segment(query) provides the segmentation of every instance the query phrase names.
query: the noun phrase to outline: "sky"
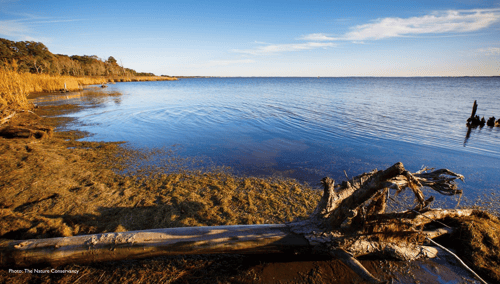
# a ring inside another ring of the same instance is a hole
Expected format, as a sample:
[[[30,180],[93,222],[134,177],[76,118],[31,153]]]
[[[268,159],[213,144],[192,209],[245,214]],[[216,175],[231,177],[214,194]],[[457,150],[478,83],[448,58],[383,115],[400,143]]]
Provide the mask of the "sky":
[[[0,37],[15,41],[36,41],[44,43],[52,53],[72,55],[95,55],[104,59],[113,56],[126,67],[142,72],[152,72],[158,75],[189,76],[317,76],[327,77],[351,76],[500,76],[500,1],[465,0],[449,1],[378,1],[374,0],[326,1],[315,0],[259,1],[192,1],[188,0],[166,1],[113,1],[0,0]]]

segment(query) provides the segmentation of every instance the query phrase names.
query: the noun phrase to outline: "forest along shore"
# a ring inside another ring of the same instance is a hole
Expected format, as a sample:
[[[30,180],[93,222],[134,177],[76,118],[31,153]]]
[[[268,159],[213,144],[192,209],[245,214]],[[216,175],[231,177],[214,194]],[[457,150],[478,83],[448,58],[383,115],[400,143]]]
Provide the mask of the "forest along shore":
[[[81,106],[69,105],[40,107],[18,112],[0,127],[0,148],[1,153],[0,174],[0,238],[20,240],[80,235],[84,234],[175,227],[272,223],[277,224],[308,216],[320,200],[320,192],[293,180],[235,177],[222,169],[204,172],[187,170],[182,167],[186,160],[167,150],[137,151],[121,147],[119,142],[110,143],[77,141],[86,134],[73,131],[54,131],[72,120],[63,115],[80,110]],[[260,256],[260,260],[251,257],[217,256],[173,257],[100,265],[66,265],[58,270],[78,270],[83,273],[52,275],[34,274],[30,275],[9,273],[7,268],[0,271],[0,279],[10,283],[30,281],[51,281],[62,278],[72,282],[84,276],[87,280],[103,277],[110,281],[128,279],[187,281],[195,279],[237,281],[247,283],[288,278],[294,282],[320,281],[337,277],[339,281],[349,281],[358,277],[336,260],[313,257],[293,257],[290,265],[281,257]],[[448,246],[453,245],[465,260],[487,279],[497,282],[500,278],[498,253],[500,246],[500,220],[486,213],[482,216],[474,216],[467,220],[453,220],[453,224],[457,226],[460,238],[444,240]],[[398,278],[406,267],[398,262],[365,260],[362,264],[375,274]],[[154,155],[166,156],[165,163],[159,167],[142,169],[137,167]],[[337,271],[344,271],[345,278],[339,279]],[[118,173],[126,168],[130,170],[126,176]],[[228,274],[228,269],[236,271]]]

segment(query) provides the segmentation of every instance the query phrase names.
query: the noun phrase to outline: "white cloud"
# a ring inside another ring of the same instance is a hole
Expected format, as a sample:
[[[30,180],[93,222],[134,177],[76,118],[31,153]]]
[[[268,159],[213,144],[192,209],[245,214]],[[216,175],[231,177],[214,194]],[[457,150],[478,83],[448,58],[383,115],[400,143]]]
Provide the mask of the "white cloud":
[[[291,44],[272,44],[258,47],[254,49],[240,50],[232,50],[235,52],[255,55],[268,54],[273,53],[286,52],[295,51],[310,50],[320,48],[324,48],[336,46],[337,45],[334,43],[307,42],[309,43]]]
[[[386,18],[377,20],[372,23],[354,27],[351,32],[345,34],[345,39],[350,40],[363,40],[374,39],[372,40],[394,37],[423,34],[450,33],[459,33],[476,31],[490,26],[495,23],[500,21],[500,9],[477,9],[475,10],[459,11],[453,10],[442,13],[434,13],[430,15],[426,15],[421,17],[413,17],[404,19],[400,18]]]
[[[490,56],[500,55],[500,48],[496,47],[488,47],[490,48],[485,48],[477,49],[476,51],[479,55],[483,55]]]
[[[312,34],[311,34],[303,36],[300,38],[298,38],[302,40],[317,41],[333,41],[341,39],[339,38],[331,37],[325,34],[321,33],[314,33]]]
[[[238,64],[244,64],[255,63],[255,60],[249,59],[240,59],[238,60],[213,60],[209,61],[208,65],[211,66],[224,66]]]
[[[374,40],[395,37],[411,36],[425,34],[461,33],[477,31],[489,27],[494,24],[500,22],[500,9],[452,10],[441,12],[435,12],[429,15],[419,17],[403,18],[393,18],[393,17],[378,19],[368,24],[359,25],[351,28],[351,31],[340,37],[331,37],[322,33],[314,33],[300,37],[304,40],[326,41],[349,40],[353,41]]]

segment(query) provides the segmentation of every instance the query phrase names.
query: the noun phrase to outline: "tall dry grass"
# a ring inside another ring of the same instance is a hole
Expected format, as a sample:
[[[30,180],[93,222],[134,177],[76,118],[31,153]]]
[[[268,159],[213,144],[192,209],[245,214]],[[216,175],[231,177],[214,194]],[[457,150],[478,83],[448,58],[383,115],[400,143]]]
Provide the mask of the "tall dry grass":
[[[79,90],[84,85],[88,85],[101,84],[109,82],[159,81],[160,80],[176,80],[176,78],[155,76],[133,77],[78,77],[54,75],[25,73],[19,73],[13,68],[4,69],[0,67],[0,106],[4,106],[17,109],[30,109],[32,105],[28,102],[27,97],[30,93],[39,92],[52,92],[64,89],[71,91]]]
[[[28,91],[26,84],[23,83],[23,79],[21,75],[17,72],[0,69],[0,106],[9,106],[12,108],[27,108],[29,104],[27,98]]]

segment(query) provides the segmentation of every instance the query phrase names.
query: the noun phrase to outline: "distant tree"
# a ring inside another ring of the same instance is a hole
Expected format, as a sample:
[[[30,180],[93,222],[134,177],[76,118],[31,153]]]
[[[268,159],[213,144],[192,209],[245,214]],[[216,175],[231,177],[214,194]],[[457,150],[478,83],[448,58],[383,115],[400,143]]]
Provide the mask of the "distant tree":
[[[107,60],[107,63],[114,65],[117,65],[117,61],[113,56],[109,56]]]

